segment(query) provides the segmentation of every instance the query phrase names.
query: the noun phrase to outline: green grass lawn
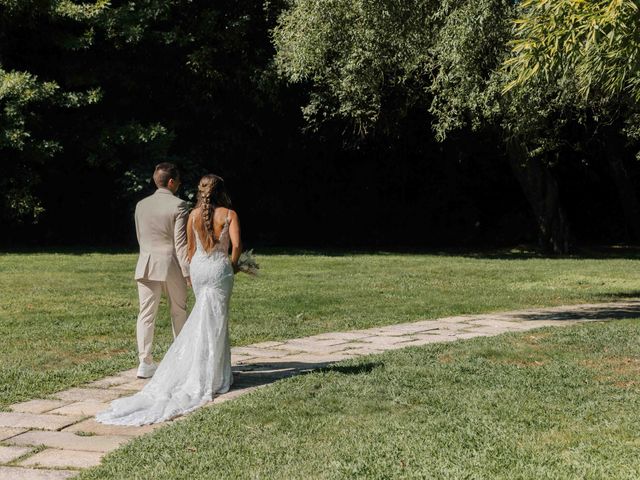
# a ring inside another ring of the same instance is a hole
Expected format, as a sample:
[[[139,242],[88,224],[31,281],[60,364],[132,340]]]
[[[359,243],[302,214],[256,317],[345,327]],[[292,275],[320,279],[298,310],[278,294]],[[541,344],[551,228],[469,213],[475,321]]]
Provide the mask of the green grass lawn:
[[[379,253],[375,254],[270,254],[260,256],[262,272],[259,278],[238,277],[231,305],[231,336],[234,345],[311,335],[321,332],[345,330],[453,315],[592,301],[606,301],[637,295],[640,290],[638,255],[627,258],[580,258],[550,259],[524,255],[480,256]],[[136,258],[134,254],[15,254],[0,254],[0,409],[11,403],[38,397],[136,365],[135,338],[137,295],[133,274]],[[163,305],[156,332],[156,357],[160,358],[171,340],[167,311]]]
[[[405,478],[462,479],[640,479],[640,379],[640,323],[633,319],[562,328],[549,328],[529,332],[397,350],[345,362],[325,370],[285,380],[222,405],[205,408],[181,421],[136,440],[106,457],[102,466],[81,474],[80,479],[233,479],[266,478],[298,479]]]

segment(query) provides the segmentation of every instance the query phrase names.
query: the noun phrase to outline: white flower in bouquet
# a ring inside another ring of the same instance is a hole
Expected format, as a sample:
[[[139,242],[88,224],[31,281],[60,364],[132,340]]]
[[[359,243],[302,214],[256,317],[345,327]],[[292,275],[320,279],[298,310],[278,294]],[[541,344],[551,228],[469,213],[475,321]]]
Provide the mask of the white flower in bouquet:
[[[243,272],[250,275],[255,276],[258,274],[259,266],[253,254],[253,248],[252,250],[246,251],[242,253],[239,259],[237,266],[239,272]]]

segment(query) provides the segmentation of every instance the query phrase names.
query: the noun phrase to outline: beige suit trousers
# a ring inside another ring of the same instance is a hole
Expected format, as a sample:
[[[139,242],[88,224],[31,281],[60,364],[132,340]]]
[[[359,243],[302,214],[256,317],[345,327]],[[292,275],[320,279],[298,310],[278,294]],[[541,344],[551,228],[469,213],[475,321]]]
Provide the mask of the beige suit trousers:
[[[166,281],[158,281],[142,279],[137,279],[140,307],[137,323],[137,342],[140,362],[153,363],[152,350],[155,326],[155,321],[161,297],[162,291],[166,294],[169,304],[174,338],[179,334],[187,319],[186,305],[187,293],[187,286],[184,278],[179,275],[170,275]]]

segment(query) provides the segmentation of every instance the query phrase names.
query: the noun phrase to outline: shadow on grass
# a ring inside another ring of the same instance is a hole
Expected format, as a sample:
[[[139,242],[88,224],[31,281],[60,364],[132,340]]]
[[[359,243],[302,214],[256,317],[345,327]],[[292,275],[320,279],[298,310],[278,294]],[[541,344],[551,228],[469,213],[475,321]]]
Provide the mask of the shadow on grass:
[[[280,380],[313,372],[335,372],[346,375],[357,375],[370,372],[374,369],[383,365],[383,363],[378,361],[353,366],[343,365],[333,365],[338,361],[326,361],[317,363],[295,362],[274,362],[237,365],[232,368],[234,375],[234,382],[231,390],[240,390],[268,385]]]
[[[376,362],[369,362],[369,363],[351,366],[345,365],[334,365],[322,368],[316,371],[325,373],[326,372],[334,372],[343,374],[348,375],[357,375],[370,372],[376,368],[381,367],[385,364],[382,362],[378,361]]]
[[[516,318],[523,321],[539,321],[543,320],[552,321],[561,321],[578,320],[595,321],[616,320],[640,318],[640,300],[627,300],[624,304],[619,306],[605,305],[601,306],[595,305],[582,307],[576,306],[556,307],[535,312],[516,314]],[[632,292],[628,294],[618,294],[613,298],[630,297],[640,298],[640,292]]]
[[[598,297],[604,299],[609,299],[612,301],[624,299],[640,299],[640,290],[633,290],[628,292],[624,292],[604,293],[598,294]]]

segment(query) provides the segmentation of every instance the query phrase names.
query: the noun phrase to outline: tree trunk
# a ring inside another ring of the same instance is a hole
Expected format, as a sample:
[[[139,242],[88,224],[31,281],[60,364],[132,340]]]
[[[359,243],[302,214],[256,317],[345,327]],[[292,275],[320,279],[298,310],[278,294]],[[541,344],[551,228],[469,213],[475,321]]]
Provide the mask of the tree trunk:
[[[633,240],[640,240],[640,205],[632,181],[624,164],[624,150],[619,142],[612,138],[609,147],[610,151],[605,152],[612,178],[616,186],[620,203],[624,214],[629,233]]]
[[[519,182],[536,218],[539,228],[539,244],[544,251],[563,254],[568,253],[570,244],[570,234],[566,215],[560,204],[559,197],[559,190],[557,182],[547,166],[540,158],[528,158],[526,148],[520,141],[512,140],[507,145],[508,158],[513,172]]]

